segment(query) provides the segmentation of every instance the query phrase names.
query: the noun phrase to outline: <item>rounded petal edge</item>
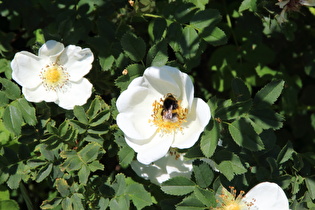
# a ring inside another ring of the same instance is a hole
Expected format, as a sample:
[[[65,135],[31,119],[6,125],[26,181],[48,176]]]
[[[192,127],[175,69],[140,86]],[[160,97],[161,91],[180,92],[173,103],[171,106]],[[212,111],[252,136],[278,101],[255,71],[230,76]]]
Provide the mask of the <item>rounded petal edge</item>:
[[[199,98],[194,98],[190,112],[188,114],[187,118],[187,122],[183,124],[184,128],[182,132],[177,132],[175,136],[175,139],[172,145],[172,147],[176,147],[182,149],[189,148],[193,146],[198,140],[201,133],[202,133],[209,122],[211,118],[211,113],[208,104],[201,99]]]
[[[252,202],[255,207],[259,209],[278,210],[289,210],[289,207],[288,200],[284,192],[280,186],[275,183],[267,182],[263,182],[259,184],[258,184],[251,189],[244,197],[242,200],[246,202]]]

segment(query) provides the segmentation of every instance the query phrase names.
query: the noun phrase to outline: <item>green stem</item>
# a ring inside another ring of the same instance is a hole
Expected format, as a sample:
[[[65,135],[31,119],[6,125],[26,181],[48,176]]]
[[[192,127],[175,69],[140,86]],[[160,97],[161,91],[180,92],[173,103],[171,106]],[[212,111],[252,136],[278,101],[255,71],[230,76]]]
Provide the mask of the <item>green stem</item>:
[[[151,14],[146,13],[144,14],[143,15],[143,16],[155,18],[164,18],[162,16]]]
[[[34,207],[32,203],[28,193],[27,190],[22,182],[23,181],[21,181],[19,186],[23,197],[28,209],[29,210],[34,210]]]
[[[239,47],[236,37],[235,33],[234,33],[231,20],[230,15],[229,15],[226,7],[226,3],[225,0],[224,1],[224,6],[226,14],[226,17],[227,23],[229,27],[234,41],[236,46]]]

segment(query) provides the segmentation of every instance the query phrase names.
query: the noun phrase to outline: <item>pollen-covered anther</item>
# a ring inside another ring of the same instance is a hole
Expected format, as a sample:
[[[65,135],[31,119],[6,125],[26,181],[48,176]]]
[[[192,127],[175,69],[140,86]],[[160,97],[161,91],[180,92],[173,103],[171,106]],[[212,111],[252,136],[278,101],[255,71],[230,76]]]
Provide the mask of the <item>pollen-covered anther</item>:
[[[187,108],[182,108],[181,105],[181,100],[177,100],[172,94],[168,93],[164,98],[164,99],[161,98],[158,102],[156,99],[152,105],[153,107],[153,114],[151,115],[153,119],[149,119],[149,123],[153,123],[157,127],[157,131],[163,133],[169,133],[173,132],[182,131],[183,129],[182,124],[186,121],[188,110]]]
[[[69,80],[69,75],[65,68],[63,66],[56,63],[52,63],[50,64],[45,66],[40,73],[40,77],[44,86],[46,89],[47,90],[54,90],[52,91],[62,90],[67,84]]]
[[[219,200],[217,200],[217,204],[218,202],[219,206],[213,209],[218,210],[233,210],[250,209],[254,204],[255,200],[253,198],[253,202],[247,202],[243,200],[244,195],[245,193],[244,191],[240,191],[240,192],[237,196],[237,191],[233,188],[235,187],[228,187],[230,188],[230,192],[222,190],[222,194],[220,195],[219,196]]]

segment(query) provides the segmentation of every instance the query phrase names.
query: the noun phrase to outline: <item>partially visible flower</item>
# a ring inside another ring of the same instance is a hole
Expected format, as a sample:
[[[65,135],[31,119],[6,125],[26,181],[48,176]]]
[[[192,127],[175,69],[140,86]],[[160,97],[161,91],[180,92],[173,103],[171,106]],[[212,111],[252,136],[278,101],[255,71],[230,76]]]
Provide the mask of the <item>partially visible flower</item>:
[[[144,164],[149,164],[165,156],[168,151],[171,147],[183,149],[192,147],[198,139],[201,133],[209,121],[211,116],[209,107],[202,99],[194,98],[194,86],[189,76],[176,68],[167,66],[161,67],[150,67],[146,69],[142,77],[138,77],[132,81],[126,90],[122,92],[118,98],[116,103],[119,113],[116,120],[119,127],[124,133],[127,144],[137,152],[137,157],[138,161]]]
[[[160,159],[149,165],[143,164],[136,160],[134,160],[131,164],[132,169],[137,173],[137,175],[145,179],[149,180],[153,183],[158,185],[167,180],[176,176],[183,176],[189,178],[191,177],[193,165],[192,164],[193,160],[184,160],[184,153],[178,153],[171,151],[164,156]]]
[[[49,40],[39,49],[38,56],[26,51],[16,53],[14,58],[11,63],[12,73],[12,77],[18,84],[22,86],[22,91],[26,99],[31,102],[39,102],[43,101],[50,102],[54,102],[64,109],[73,109],[75,105],[82,105],[86,103],[92,92],[92,84],[87,79],[83,78],[91,69],[94,58],[93,54],[89,48],[82,49],[82,48],[74,45],[70,45],[65,48],[63,44],[53,40]]]
[[[315,0],[278,0],[278,3],[276,3],[282,10],[279,17],[278,18],[279,23],[282,23],[287,21],[287,12],[294,11],[299,11],[301,6],[315,6]]]
[[[269,182],[263,182],[258,184],[254,187],[244,196],[244,191],[241,191],[237,197],[236,190],[231,186],[231,192],[222,187],[222,194],[218,197],[219,207],[215,208],[217,210],[289,210],[288,200],[284,192],[277,184]]]

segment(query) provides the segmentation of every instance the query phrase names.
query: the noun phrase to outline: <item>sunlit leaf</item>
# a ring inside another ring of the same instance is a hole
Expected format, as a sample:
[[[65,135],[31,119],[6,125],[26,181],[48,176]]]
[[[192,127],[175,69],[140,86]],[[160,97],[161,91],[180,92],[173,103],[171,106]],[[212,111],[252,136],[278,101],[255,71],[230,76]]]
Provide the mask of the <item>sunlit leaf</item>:
[[[6,107],[3,114],[3,122],[6,128],[11,132],[17,135],[18,135],[21,133],[21,129],[23,121],[22,115],[21,111],[17,107],[10,105]]]
[[[165,193],[172,195],[185,195],[192,192],[194,189],[196,184],[192,181],[189,179],[185,177],[178,176],[170,179],[162,183],[161,188]]]
[[[121,39],[121,44],[124,51],[130,59],[136,62],[141,61],[144,57],[146,49],[146,45],[142,38],[138,37],[135,35],[130,33],[126,33]]]
[[[70,192],[69,187],[69,186],[66,180],[62,178],[58,178],[57,180],[56,178],[55,184],[58,191],[61,195],[63,197],[64,197],[68,196]]]
[[[254,106],[258,107],[262,107],[262,108],[267,105],[271,105],[277,100],[281,93],[283,89],[284,85],[284,81],[282,80],[276,80],[269,83],[256,93],[254,100]]]
[[[262,141],[251,125],[242,118],[242,119],[234,121],[233,123],[229,124],[229,130],[234,141],[240,146],[250,150],[251,151],[258,151],[264,149],[264,146]]]

